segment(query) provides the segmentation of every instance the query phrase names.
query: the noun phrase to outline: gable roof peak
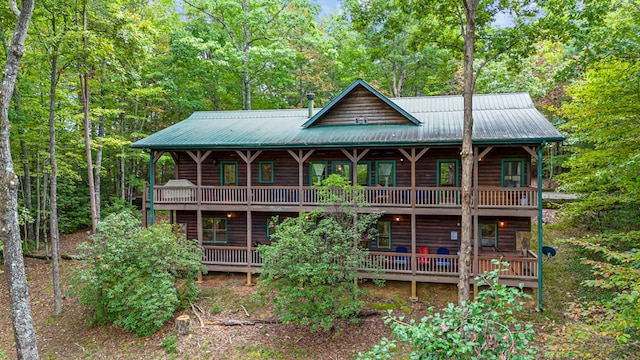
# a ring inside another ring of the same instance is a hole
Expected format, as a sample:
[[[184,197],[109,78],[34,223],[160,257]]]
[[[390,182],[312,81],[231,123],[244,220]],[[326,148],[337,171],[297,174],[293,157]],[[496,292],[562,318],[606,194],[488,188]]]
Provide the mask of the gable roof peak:
[[[322,118],[331,110],[343,101],[343,99],[353,92],[356,88],[361,87],[367,90],[370,94],[374,96],[390,107],[410,122],[416,125],[421,125],[422,123],[411,114],[381,93],[365,81],[361,79],[356,79],[344,90],[301,126],[303,128],[307,128],[318,122],[318,120]]]

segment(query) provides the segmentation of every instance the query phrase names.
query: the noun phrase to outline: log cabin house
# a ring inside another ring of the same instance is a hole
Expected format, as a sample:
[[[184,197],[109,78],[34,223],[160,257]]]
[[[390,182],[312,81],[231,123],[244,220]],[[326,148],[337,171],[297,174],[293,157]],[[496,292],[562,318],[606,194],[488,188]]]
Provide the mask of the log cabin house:
[[[210,271],[246,273],[250,284],[252,273],[259,273],[263,265],[255,244],[271,242],[269,221],[274,215],[295,216],[318,205],[314,185],[332,173],[343,174],[364,187],[367,205],[362,211],[385,213],[379,220],[377,239],[367,244],[371,257],[388,259],[383,262],[385,279],[412,281],[412,297],[416,296],[416,282],[457,283],[461,222],[461,151],[463,120],[463,97],[459,96],[388,98],[362,80],[357,80],[322,109],[314,108],[312,94],[307,109],[196,112],[186,119],[136,142],[132,146],[149,152],[149,183],[144,201],[145,224],[153,223],[155,210],[169,210],[172,221],[190,238],[198,239],[205,251],[203,261]],[[542,231],[540,226],[537,252],[530,249],[532,218],[541,215],[541,166],[542,148],[546,143],[562,141],[563,137],[535,107],[527,93],[474,95],[474,160],[472,213],[473,229],[472,275],[492,269],[491,259],[501,259],[511,264],[500,276],[503,282],[541,289],[541,247]],[[155,184],[154,165],[161,155],[169,153],[175,162],[175,179],[163,184]],[[374,275],[363,266],[360,276],[367,278]]]

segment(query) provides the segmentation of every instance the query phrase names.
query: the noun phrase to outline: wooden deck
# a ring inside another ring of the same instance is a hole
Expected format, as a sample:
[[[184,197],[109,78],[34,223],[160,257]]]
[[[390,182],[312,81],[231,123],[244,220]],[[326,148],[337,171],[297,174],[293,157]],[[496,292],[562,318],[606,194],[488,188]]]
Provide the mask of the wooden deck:
[[[447,283],[456,284],[459,279],[458,265],[460,256],[454,255],[398,253],[392,252],[375,252],[371,251],[367,260],[361,267],[359,271],[359,278],[382,278],[390,280]],[[501,282],[511,285],[517,285],[521,283],[526,287],[537,288],[538,284],[538,259],[535,253],[528,251],[526,257],[495,253],[478,255],[478,273],[472,268],[472,277],[483,272],[493,270],[497,268],[501,270],[499,275]],[[263,261],[255,247],[250,248],[229,246],[211,246],[205,245],[202,263],[211,271],[228,272],[260,273],[263,265]],[[492,263],[493,258],[505,262],[509,262],[509,266],[496,265]]]
[[[154,205],[178,205],[182,207],[186,205],[247,205],[314,206],[319,204],[317,190],[313,187],[283,186],[276,187],[266,186],[255,186],[249,187],[233,186],[172,187],[159,185],[153,188],[153,199]],[[367,187],[357,194],[363,198],[365,203],[373,207],[401,207],[405,208],[414,206],[418,208],[461,208],[461,188],[447,187],[423,187],[413,190],[408,187],[390,187],[386,188],[372,187]],[[535,210],[538,206],[538,191],[534,188],[479,187],[477,193],[478,208],[522,209]]]

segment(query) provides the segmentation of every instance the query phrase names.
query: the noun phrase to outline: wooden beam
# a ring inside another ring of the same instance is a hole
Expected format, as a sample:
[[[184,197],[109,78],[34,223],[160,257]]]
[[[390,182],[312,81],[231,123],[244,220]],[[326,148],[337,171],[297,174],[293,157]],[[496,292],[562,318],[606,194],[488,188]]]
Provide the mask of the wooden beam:
[[[166,152],[162,151],[159,151],[155,153],[153,159],[153,163],[155,164],[159,158]]]
[[[481,159],[489,153],[493,148],[493,146],[490,146],[486,148],[483,152],[478,155],[478,159],[480,160]]]
[[[256,151],[253,155],[249,157],[249,163],[253,163],[258,156],[262,153],[262,150],[260,150]]]
[[[427,147],[425,148],[423,148],[417,155],[416,157],[415,155],[415,161],[417,161],[431,148]]]
[[[199,156],[195,154],[191,151],[187,151],[186,153],[194,160],[194,162],[198,163],[199,161]]]
[[[212,152],[212,150],[209,150],[205,152],[200,158],[200,162],[203,162]]]
[[[532,157],[533,158],[537,160],[538,158],[537,154],[528,146],[522,146],[523,149],[529,153]]]
[[[398,148],[398,149],[409,161],[413,162],[414,160],[413,156],[408,153],[402,148]],[[411,149],[414,150],[414,148]]]
[[[357,157],[357,150],[353,149],[354,153],[353,155],[348,153],[348,151],[344,149],[340,149],[343,154],[354,164],[358,163],[357,162],[357,160],[355,160]]]
[[[288,153],[293,157],[296,162],[300,162],[300,157],[296,154],[295,153],[293,150],[287,150]]]
[[[357,155],[356,162],[361,160],[369,151],[371,149],[364,149],[358,156]]]
[[[305,161],[314,153],[315,149],[313,149],[309,150],[303,157],[302,155],[302,161],[300,162],[304,162]]]
[[[247,152],[247,155],[244,154],[244,152],[238,150],[234,151],[243,159],[245,163],[249,163],[249,161],[248,157],[250,157],[250,151]]]

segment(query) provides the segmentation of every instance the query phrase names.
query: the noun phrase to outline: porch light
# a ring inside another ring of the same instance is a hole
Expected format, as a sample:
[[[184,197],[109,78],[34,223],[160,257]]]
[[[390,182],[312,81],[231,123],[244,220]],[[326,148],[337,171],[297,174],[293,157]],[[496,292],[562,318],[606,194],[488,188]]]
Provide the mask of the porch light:
[[[232,213],[227,213],[227,218],[231,219],[230,218],[232,217]]]
[[[399,223],[401,219],[401,218],[400,216],[396,216],[395,218],[394,216],[394,221],[397,223]]]
[[[498,223],[500,228],[506,227],[505,226],[505,222],[503,221],[501,221]]]
[[[212,163],[214,167],[217,163],[219,161],[215,158],[213,158]]]

